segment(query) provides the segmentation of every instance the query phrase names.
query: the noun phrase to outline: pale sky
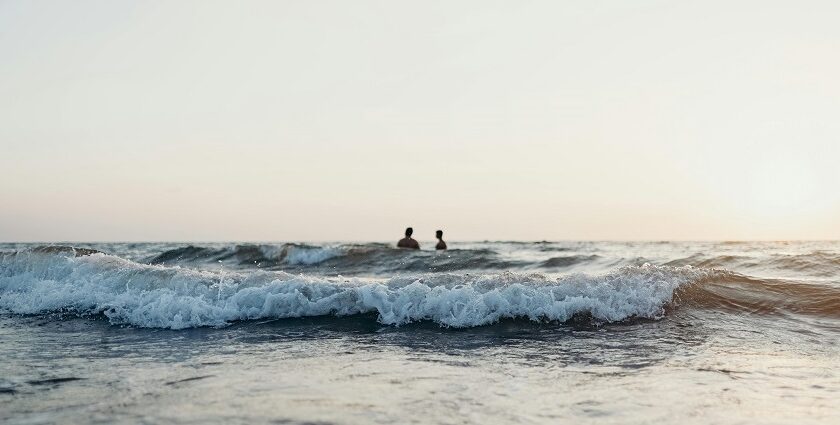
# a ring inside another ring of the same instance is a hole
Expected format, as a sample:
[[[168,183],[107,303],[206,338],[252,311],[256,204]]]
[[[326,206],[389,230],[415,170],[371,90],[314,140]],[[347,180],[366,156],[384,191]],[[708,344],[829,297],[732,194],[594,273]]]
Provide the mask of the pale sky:
[[[840,239],[840,2],[832,1],[364,1],[0,1],[0,241],[211,240],[310,241],[396,240],[409,224],[426,241],[441,227],[449,240],[507,240]]]

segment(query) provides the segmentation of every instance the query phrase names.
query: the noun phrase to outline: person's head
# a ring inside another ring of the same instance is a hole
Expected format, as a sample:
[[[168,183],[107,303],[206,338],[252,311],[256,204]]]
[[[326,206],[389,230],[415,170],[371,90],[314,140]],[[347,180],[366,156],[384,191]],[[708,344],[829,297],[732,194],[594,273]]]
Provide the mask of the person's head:
[[[442,230],[437,230],[436,233],[436,238],[438,239],[442,239],[443,234]]]
[[[410,238],[413,233],[413,228],[409,227],[405,229],[405,236]]]

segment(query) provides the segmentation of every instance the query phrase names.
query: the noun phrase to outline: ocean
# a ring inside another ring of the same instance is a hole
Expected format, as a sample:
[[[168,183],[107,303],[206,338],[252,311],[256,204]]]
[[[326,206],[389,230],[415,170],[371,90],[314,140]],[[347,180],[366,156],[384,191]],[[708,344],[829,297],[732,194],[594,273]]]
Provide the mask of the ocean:
[[[0,244],[0,422],[14,424],[68,423],[493,424],[615,423],[746,424],[840,424],[840,242],[449,242],[449,251],[427,250],[397,250],[389,243],[124,243]]]

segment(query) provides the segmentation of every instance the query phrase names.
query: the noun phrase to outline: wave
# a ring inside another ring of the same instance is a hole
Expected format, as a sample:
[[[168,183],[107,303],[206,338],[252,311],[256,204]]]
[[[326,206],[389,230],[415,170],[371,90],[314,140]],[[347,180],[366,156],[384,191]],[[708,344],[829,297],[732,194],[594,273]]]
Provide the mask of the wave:
[[[338,270],[345,274],[365,273],[384,274],[399,272],[443,272],[465,270],[501,270],[530,266],[527,262],[502,258],[498,253],[490,249],[453,249],[442,252],[401,250],[382,243],[316,246],[303,244],[259,245],[239,245],[223,247],[200,247],[191,245],[168,250],[148,258],[142,261],[151,264],[185,264],[225,262],[232,262],[238,265],[256,265],[262,268],[292,270],[300,269],[304,270],[315,266],[325,269]]]
[[[45,253],[34,250],[0,255],[0,308],[19,314],[62,312],[85,315],[102,314],[113,323],[145,327],[178,329],[203,326],[222,326],[238,320],[375,313],[383,324],[400,325],[418,321],[432,321],[447,327],[469,327],[490,324],[505,318],[525,318],[536,321],[552,320],[565,321],[583,313],[598,321],[613,322],[636,317],[655,319],[663,316],[665,307],[678,287],[716,273],[697,269],[648,266],[623,268],[600,276],[577,274],[553,279],[540,274],[507,273],[484,275],[456,274],[407,275],[384,280],[330,279],[270,271],[240,272],[203,271],[171,266],[141,264],[102,253],[79,256],[64,251]]]
[[[264,264],[268,266],[281,264],[298,265],[310,265],[322,262],[335,256],[340,255],[341,251],[335,247],[320,247],[301,244],[263,245],[250,245],[246,244],[229,247],[218,248],[208,247],[201,247],[190,245],[168,250],[145,260],[151,264],[183,263],[196,262],[210,262],[234,260],[241,264]]]
[[[826,276],[835,275],[840,267],[840,254],[833,253],[822,251],[815,251],[807,254],[778,255],[773,257],[773,262],[777,267],[782,268],[799,271],[808,271],[819,275]]]
[[[689,245],[689,250],[677,245],[670,249],[644,244],[600,244],[572,242],[562,244],[544,243],[505,242],[482,244],[454,244],[461,249],[451,249],[444,252],[403,250],[382,243],[330,244],[319,245],[298,243],[268,244],[216,244],[194,245],[150,244],[138,247],[101,244],[89,246],[106,252],[117,252],[139,262],[162,265],[178,265],[217,270],[220,261],[226,268],[280,270],[294,273],[339,274],[346,276],[390,276],[401,273],[456,272],[496,273],[508,270],[558,272],[604,270],[626,266],[640,266],[647,263],[675,267],[690,266],[704,268],[733,270],[743,273],[768,277],[793,277],[832,278],[840,272],[840,252],[828,245],[821,249],[799,250],[776,244],[768,248],[763,244],[735,249],[730,247],[739,245],[725,244],[710,247]]]
[[[698,253],[687,257],[673,260],[665,263],[665,265],[674,266],[681,266],[690,265],[695,267],[708,268],[727,268],[755,266],[757,264],[751,258],[743,255],[732,255],[730,254],[709,256],[708,254]]]
[[[553,257],[542,262],[540,266],[544,268],[558,268],[567,267],[578,264],[596,261],[601,257],[597,255],[573,255],[569,256],[565,256]]]
[[[663,265],[674,266],[681,266],[690,265],[695,267],[708,268],[747,269],[766,269],[791,272],[805,272],[811,275],[824,277],[836,275],[840,266],[840,254],[823,251],[814,251],[809,253],[791,254],[774,254],[764,255],[760,257],[742,254],[738,255],[731,254],[713,255],[698,253],[684,258],[668,261]]]
[[[672,308],[682,307],[734,309],[762,313],[773,311],[840,316],[840,292],[837,288],[761,280],[722,270],[649,265],[623,267],[601,275],[573,274],[555,278],[535,273],[462,274],[446,273],[405,275],[386,279],[355,279],[318,277],[263,270],[244,272],[205,271],[172,266],[143,264],[99,252],[80,255],[77,250],[57,249],[47,251],[35,249],[0,254],[0,309],[17,314],[40,314],[56,312],[84,315],[104,315],[111,323],[145,327],[178,329],[207,326],[222,326],[241,320],[331,315],[376,314],[382,324],[399,325],[420,321],[432,321],[445,327],[470,327],[491,324],[506,318],[524,318],[534,321],[565,321],[582,316],[597,322],[617,322],[635,318],[660,319]]]
[[[840,288],[832,286],[789,281],[780,279],[759,279],[734,273],[730,274],[725,280],[710,280],[701,285],[689,285],[678,289],[675,294],[675,305],[680,305],[757,314],[802,314],[815,317],[840,319]]]

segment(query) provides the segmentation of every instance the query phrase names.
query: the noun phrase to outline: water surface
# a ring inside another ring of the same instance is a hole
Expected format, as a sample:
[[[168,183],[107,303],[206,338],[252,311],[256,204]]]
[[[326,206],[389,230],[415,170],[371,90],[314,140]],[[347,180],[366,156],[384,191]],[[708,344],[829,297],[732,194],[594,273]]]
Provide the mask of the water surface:
[[[840,244],[831,242],[733,243],[488,242],[451,244],[446,253],[398,251],[385,244],[61,244],[0,244],[0,420],[12,423],[100,422],[251,423],[629,423],[836,423],[840,418]]]

